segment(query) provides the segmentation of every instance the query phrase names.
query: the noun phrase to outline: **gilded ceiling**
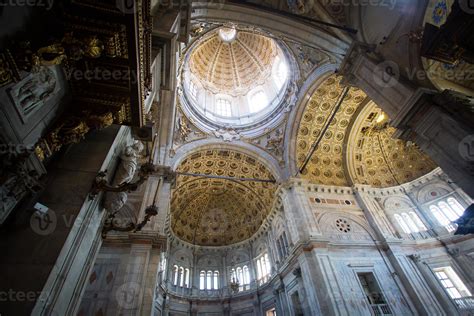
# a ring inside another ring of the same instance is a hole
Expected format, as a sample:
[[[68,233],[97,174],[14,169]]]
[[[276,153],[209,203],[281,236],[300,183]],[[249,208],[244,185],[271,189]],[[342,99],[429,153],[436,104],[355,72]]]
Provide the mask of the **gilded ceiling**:
[[[236,34],[235,40],[228,42],[221,39],[218,31],[213,31],[212,35],[203,40],[193,51],[190,58],[190,69],[193,75],[197,77],[204,87],[215,93],[221,93],[233,95],[242,95],[247,93],[253,87],[259,84],[263,84],[271,74],[272,66],[274,60],[278,53],[278,47],[274,40],[268,37],[249,31],[239,30]]]
[[[407,182],[411,181],[433,170],[436,166],[434,162],[426,155],[419,150],[416,145],[410,142],[406,142],[392,137],[395,131],[393,127],[388,126],[388,119],[385,113],[372,102],[362,110],[356,119],[352,130],[349,139],[350,146],[348,152],[348,169],[353,182],[358,183],[371,185],[375,187],[386,187],[398,185]]]
[[[174,232],[179,238],[194,244],[206,246],[217,246],[228,245],[248,239],[257,231],[268,214],[270,210],[277,184],[270,183],[247,181],[235,181],[223,179],[200,178],[180,175],[177,180],[176,187],[173,193],[171,204],[171,226]],[[215,149],[202,151],[192,154],[185,159],[176,170],[180,172],[194,173],[242,178],[275,179],[269,170],[261,163],[254,158],[236,151]]]
[[[375,187],[387,187],[407,182],[413,180],[435,168],[434,163],[413,144],[407,144],[403,141],[391,138],[395,130],[387,126],[387,119],[375,105],[368,111],[361,111],[360,107],[365,103],[366,96],[362,91],[355,88],[351,88],[332,121],[328,121],[344,88],[339,84],[340,77],[332,75],[323,82],[315,91],[308,102],[301,118],[297,134],[296,148],[297,166],[301,168],[313,145],[326,125],[329,125],[305,169],[301,173],[302,177],[317,183],[329,185],[347,186],[353,183],[369,184]],[[346,172],[346,160],[351,172]],[[358,115],[359,111],[366,116]],[[358,124],[353,123],[357,118]]]

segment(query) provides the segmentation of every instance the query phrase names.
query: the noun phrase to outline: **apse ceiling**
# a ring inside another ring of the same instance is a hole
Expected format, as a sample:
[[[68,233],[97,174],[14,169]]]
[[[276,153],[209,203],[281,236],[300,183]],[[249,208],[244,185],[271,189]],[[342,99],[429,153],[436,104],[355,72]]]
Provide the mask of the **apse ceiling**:
[[[235,33],[230,33],[236,38],[228,37],[223,32],[230,29],[223,28],[215,32],[195,49],[194,49],[189,62],[191,71],[206,89],[208,89],[214,93],[220,93],[234,95],[243,95],[249,92],[251,88],[263,83],[268,79],[271,74],[273,62],[278,53],[276,44],[273,39],[254,32],[240,30]]]
[[[301,168],[313,145],[328,123],[328,127],[316,149],[301,174],[302,177],[317,183],[329,185],[346,186],[356,183],[367,184],[377,187],[387,187],[411,181],[425,174],[437,166],[413,144],[407,144],[403,141],[391,138],[395,130],[387,125],[387,116],[374,105],[366,105],[366,96],[362,91],[355,88],[350,88],[348,93],[332,120],[329,119],[344,88],[339,83],[341,78],[333,74],[323,82],[315,91],[307,103],[300,121],[297,134],[296,145],[297,166]]]
[[[193,244],[205,246],[219,246],[232,244],[248,239],[257,231],[268,214],[270,210],[277,184],[261,182],[228,180],[224,179],[198,178],[189,176],[178,176],[176,187],[172,195],[171,208],[171,227],[174,233],[181,239]],[[176,170],[180,172],[194,173],[240,178],[275,179],[270,171],[260,162],[254,158],[240,152],[229,150],[213,149],[194,153],[184,159]]]

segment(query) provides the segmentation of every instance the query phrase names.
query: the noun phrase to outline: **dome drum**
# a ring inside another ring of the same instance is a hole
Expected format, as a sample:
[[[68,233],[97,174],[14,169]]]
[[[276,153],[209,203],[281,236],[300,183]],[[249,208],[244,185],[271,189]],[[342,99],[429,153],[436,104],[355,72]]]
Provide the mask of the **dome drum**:
[[[220,27],[209,31],[189,47],[182,61],[180,72],[180,79],[182,83],[180,93],[180,103],[184,112],[203,131],[210,132],[220,128],[231,128],[247,136],[256,136],[262,133],[264,129],[276,126],[282,119],[281,111],[293,101],[292,97],[296,91],[294,83],[298,75],[297,67],[292,55],[286,45],[267,34],[252,29]],[[224,40],[222,36],[227,36],[228,40]]]

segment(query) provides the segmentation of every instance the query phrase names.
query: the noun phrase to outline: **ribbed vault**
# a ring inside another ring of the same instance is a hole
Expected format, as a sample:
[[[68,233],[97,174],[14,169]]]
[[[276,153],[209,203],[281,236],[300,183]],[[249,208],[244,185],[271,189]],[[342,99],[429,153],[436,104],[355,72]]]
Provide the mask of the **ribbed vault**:
[[[188,242],[199,245],[214,246],[229,245],[249,238],[257,231],[268,214],[272,204],[276,185],[272,183],[230,180],[224,179],[199,178],[188,176],[178,176],[176,187],[173,193],[171,204],[171,227],[175,234],[180,238]],[[236,151],[215,149],[193,153],[182,161],[176,171],[185,172],[241,178],[274,179],[270,171],[260,162],[248,155]]]

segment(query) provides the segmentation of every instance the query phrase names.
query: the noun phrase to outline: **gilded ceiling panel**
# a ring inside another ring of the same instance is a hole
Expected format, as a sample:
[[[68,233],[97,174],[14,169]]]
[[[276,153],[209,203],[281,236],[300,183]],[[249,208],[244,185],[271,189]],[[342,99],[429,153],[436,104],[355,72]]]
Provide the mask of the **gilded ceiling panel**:
[[[297,166],[300,167],[304,164],[306,157],[310,154],[312,146],[324,130],[325,125],[329,125],[305,169],[301,173],[303,177],[322,184],[344,186],[348,184],[343,168],[344,152],[344,141],[347,130],[353,116],[357,109],[366,97],[363,92],[355,88],[351,88],[333,119],[329,121],[332,113],[335,109],[338,100],[342,93],[343,87],[339,84],[340,78],[334,74],[322,83],[314,93],[308,102],[301,119],[297,136]]]
[[[240,93],[245,94],[252,88],[259,84],[263,84],[271,74],[272,65],[278,53],[276,44],[273,39],[259,34],[246,31],[239,31],[236,36],[236,39],[230,42],[223,41],[216,32],[197,47],[193,52],[190,59],[190,67],[191,71],[200,81],[206,88],[217,93],[222,93],[235,95]]]
[[[393,186],[411,181],[427,173],[436,167],[432,160],[420,151],[415,144],[392,138],[395,129],[388,126],[388,117],[372,102],[359,110],[367,96],[360,90],[351,87],[346,97],[331,121],[331,117],[343,88],[339,83],[340,78],[333,74],[317,88],[308,102],[301,118],[296,141],[296,155],[298,168],[302,167],[306,158],[310,155],[311,148],[317,141],[325,126],[329,125],[304,170],[301,172],[301,176],[313,182],[328,185],[348,186],[352,183],[369,184],[375,187],[386,187]],[[347,160],[348,171],[344,170]]]
[[[270,210],[273,201],[276,185],[271,183],[186,176],[180,175],[177,180],[176,188],[173,193],[171,204],[171,226],[174,232],[179,238],[194,244],[210,246],[218,246],[232,244],[249,238],[258,230]],[[214,149],[198,152],[190,155],[181,163],[177,170],[181,172],[238,178],[275,179],[265,166],[254,158],[236,151]]]
[[[351,143],[348,152],[349,169],[354,183],[368,184],[377,187],[388,187],[397,185],[411,181],[433,170],[436,166],[434,162],[426,155],[420,151],[414,143],[392,138],[395,129],[389,126],[387,115],[379,108],[375,104],[371,103],[361,113],[355,123],[349,139]]]

